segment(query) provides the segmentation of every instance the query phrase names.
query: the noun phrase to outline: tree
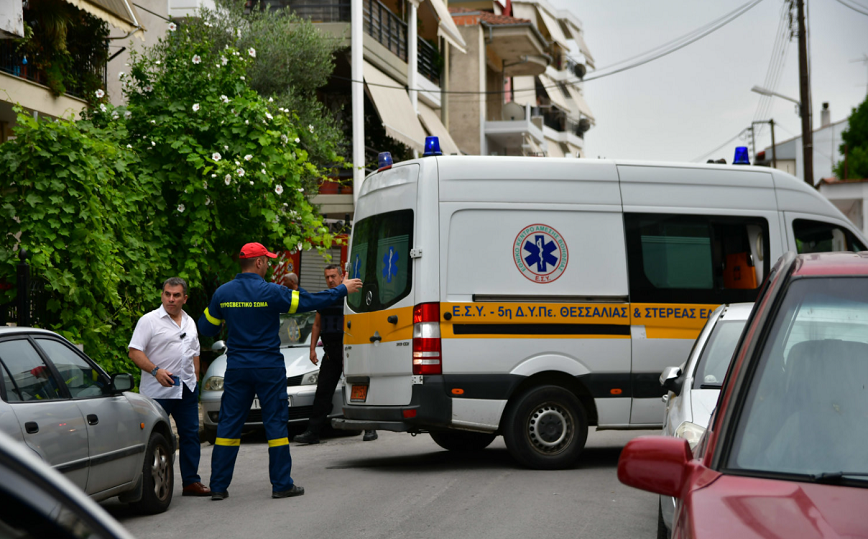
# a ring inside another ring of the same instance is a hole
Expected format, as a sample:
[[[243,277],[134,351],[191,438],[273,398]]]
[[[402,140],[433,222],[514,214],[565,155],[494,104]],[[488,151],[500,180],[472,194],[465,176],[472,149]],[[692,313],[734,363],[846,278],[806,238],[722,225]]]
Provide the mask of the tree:
[[[843,179],[854,178],[861,179],[868,178],[868,96],[858,107],[854,108],[848,121],[848,128],[841,133],[843,142],[839,148],[842,154],[846,155],[847,167],[846,178],[844,172],[844,161],[838,162],[834,170],[836,177]]]

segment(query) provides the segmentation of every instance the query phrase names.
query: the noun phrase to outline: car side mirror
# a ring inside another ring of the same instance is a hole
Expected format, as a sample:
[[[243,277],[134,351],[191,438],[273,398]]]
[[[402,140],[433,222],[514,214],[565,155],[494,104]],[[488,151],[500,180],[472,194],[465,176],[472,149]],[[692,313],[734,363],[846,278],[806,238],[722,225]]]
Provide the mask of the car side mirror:
[[[225,341],[221,340],[218,340],[212,344],[211,350],[216,353],[222,353],[225,349],[226,351],[226,345]]]
[[[659,378],[660,385],[665,389],[672,392],[676,395],[680,395],[684,381],[683,373],[680,367],[669,366],[665,368]]]
[[[684,487],[691,474],[691,463],[693,456],[687,440],[681,438],[658,436],[643,436],[631,440],[624,448],[619,459],[617,474],[620,481],[629,486],[661,495],[680,498]]]
[[[120,373],[111,376],[111,390],[113,394],[117,394],[132,390],[134,383],[134,379],[132,375],[127,373]]]

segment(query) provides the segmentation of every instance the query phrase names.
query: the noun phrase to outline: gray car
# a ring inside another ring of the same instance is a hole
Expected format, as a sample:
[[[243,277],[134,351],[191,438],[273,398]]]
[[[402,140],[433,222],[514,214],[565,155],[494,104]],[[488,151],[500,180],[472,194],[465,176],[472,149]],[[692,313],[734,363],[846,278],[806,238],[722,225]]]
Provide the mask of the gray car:
[[[324,353],[321,344],[315,349],[320,362],[315,366],[310,360],[310,339],[315,313],[282,315],[279,331],[281,345],[280,350],[283,356],[286,369],[289,416],[288,423],[302,425],[308,421],[312,412],[319,370]],[[225,353],[214,360],[208,368],[203,379],[201,394],[201,403],[204,410],[204,429],[206,439],[213,444],[216,436],[227,358]],[[246,431],[263,427],[260,405],[257,397],[254,401],[245,423]],[[330,418],[342,415],[343,400],[341,383],[339,383],[334,393]],[[223,341],[218,341],[214,347],[215,351],[225,350]]]
[[[0,327],[0,431],[25,444],[44,461],[59,471],[96,501],[118,496],[120,501],[130,503],[140,512],[152,514],[165,511],[171,503],[174,479],[173,466],[175,443],[168,416],[159,404],[147,397],[131,392],[134,380],[130,374],[108,375],[93,361],[64,338],[51,331],[31,328]]]

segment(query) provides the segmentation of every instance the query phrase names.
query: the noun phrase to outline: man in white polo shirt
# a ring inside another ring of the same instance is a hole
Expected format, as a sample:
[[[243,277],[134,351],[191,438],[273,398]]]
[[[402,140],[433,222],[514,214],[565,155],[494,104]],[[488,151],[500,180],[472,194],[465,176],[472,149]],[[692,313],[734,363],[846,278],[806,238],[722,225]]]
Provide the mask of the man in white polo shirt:
[[[174,277],[164,281],[161,298],[161,307],[147,313],[139,319],[129,345],[129,357],[142,371],[140,393],[155,399],[174,419],[178,430],[180,455],[179,462],[183,485],[182,496],[211,496],[211,490],[202,484],[198,472],[200,456],[198,398],[199,360],[200,348],[196,323],[182,308],[187,300],[187,284],[182,278]]]

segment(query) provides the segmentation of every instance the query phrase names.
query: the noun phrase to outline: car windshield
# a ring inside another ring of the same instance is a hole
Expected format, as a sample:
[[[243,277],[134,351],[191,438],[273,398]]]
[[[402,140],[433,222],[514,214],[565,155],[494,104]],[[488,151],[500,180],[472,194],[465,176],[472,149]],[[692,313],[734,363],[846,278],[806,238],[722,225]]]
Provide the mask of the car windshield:
[[[728,320],[717,323],[708,339],[695,369],[693,380],[693,389],[708,389],[719,388],[722,383],[734,351],[745,324],[747,320]]]
[[[304,313],[302,314],[287,314],[281,315],[279,332],[281,347],[310,346],[310,336],[315,318],[315,313]]]
[[[800,278],[792,282],[763,347],[735,434],[734,444],[726,466],[731,469],[815,476],[840,473],[855,480],[868,471],[868,340],[868,278]]]

